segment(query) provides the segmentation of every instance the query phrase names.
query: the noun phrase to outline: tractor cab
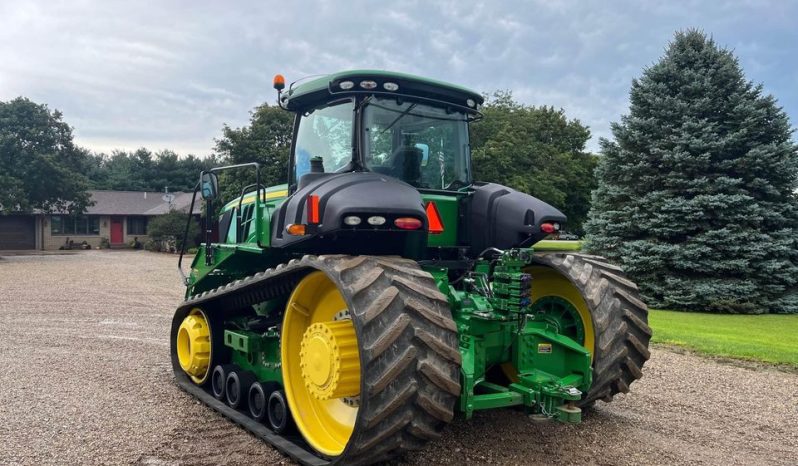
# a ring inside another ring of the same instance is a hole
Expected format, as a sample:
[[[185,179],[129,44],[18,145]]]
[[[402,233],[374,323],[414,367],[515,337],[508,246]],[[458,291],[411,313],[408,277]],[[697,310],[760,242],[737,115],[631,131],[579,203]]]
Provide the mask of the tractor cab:
[[[487,247],[507,248],[532,245],[558,229],[567,220],[561,212],[536,198],[500,185],[473,182],[469,138],[469,123],[482,118],[479,109],[484,100],[481,95],[463,87],[406,74],[361,70],[337,73],[294,85],[284,92],[284,80],[279,74],[275,80],[279,106],[296,114],[289,172],[289,200],[280,208],[272,244],[278,247],[303,243],[310,252],[320,240],[324,250],[330,250],[330,232],[338,240],[349,237],[352,241],[338,241],[340,252],[363,251],[363,244],[380,245],[379,249],[369,253],[398,254],[414,258],[459,259],[465,254],[474,258]],[[344,217],[333,219],[326,211],[316,238],[297,238],[281,234],[291,218],[301,223],[305,196],[321,195],[324,191],[324,207],[330,206]],[[374,214],[386,221],[378,225],[368,223],[369,216],[351,217],[353,224],[347,223],[347,212],[389,212],[393,218],[420,220],[418,229],[426,231],[429,235],[410,234],[381,214]],[[386,229],[398,233],[389,238],[374,234]],[[350,192],[349,196],[337,193],[336,185]]]
[[[278,97],[281,107],[297,113],[294,131],[295,136],[291,154],[289,189],[291,193],[324,175],[349,172],[372,172],[401,180],[419,190],[457,191],[472,182],[468,136],[468,122],[480,117],[477,108],[483,101],[482,97],[470,90],[413,76],[379,71],[353,71],[336,74],[297,85]]]

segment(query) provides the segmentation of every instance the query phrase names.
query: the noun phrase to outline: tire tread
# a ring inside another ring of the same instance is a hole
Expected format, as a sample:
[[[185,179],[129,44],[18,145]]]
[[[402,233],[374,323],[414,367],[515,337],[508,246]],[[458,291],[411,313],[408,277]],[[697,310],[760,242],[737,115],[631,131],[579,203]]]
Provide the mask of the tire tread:
[[[628,393],[630,384],[643,376],[642,366],[651,357],[648,347],[652,333],[648,323],[648,308],[640,297],[637,285],[624,276],[620,267],[609,263],[602,257],[576,253],[537,253],[534,258],[537,264],[551,267],[570,280],[584,298],[592,316],[595,335],[593,362],[593,384],[581,400],[580,406],[587,407],[592,406],[596,400],[612,401],[614,394]]]

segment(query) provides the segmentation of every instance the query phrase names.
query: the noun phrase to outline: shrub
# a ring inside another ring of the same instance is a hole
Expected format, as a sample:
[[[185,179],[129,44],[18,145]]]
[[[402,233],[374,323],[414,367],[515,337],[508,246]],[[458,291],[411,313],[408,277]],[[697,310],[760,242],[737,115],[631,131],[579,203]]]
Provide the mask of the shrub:
[[[177,211],[171,211],[164,215],[153,218],[148,224],[150,240],[158,242],[160,251],[176,252],[180,250],[185,231],[188,214]],[[194,238],[198,236],[200,232],[199,226],[193,216],[189,225],[187,246],[191,247],[195,246]]]

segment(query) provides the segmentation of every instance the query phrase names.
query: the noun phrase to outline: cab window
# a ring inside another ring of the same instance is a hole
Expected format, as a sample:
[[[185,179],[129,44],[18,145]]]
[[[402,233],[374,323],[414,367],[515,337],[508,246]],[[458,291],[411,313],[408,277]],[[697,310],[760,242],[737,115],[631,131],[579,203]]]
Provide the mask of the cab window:
[[[441,190],[454,190],[470,184],[467,117],[461,112],[422,103],[382,98],[375,98],[366,105],[364,117],[365,143],[364,157],[365,165],[372,171],[396,177],[416,187]]]
[[[238,228],[237,227],[237,220],[236,216],[237,212],[237,207],[227,212],[230,214],[229,226],[225,238],[225,242],[230,244],[234,244],[238,242],[237,235]]]
[[[354,103],[350,99],[330,106],[315,109],[302,115],[296,135],[294,163],[294,180],[298,180],[301,176],[310,171],[310,158],[320,157],[323,161],[325,173],[335,172],[346,167],[352,159],[352,152]]]

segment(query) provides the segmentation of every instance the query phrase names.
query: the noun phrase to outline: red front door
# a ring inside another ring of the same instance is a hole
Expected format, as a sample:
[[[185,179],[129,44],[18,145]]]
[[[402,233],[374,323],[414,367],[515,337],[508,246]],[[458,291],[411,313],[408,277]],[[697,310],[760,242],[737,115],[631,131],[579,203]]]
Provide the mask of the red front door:
[[[111,219],[110,238],[110,244],[119,244],[123,243],[123,221],[120,217]]]

